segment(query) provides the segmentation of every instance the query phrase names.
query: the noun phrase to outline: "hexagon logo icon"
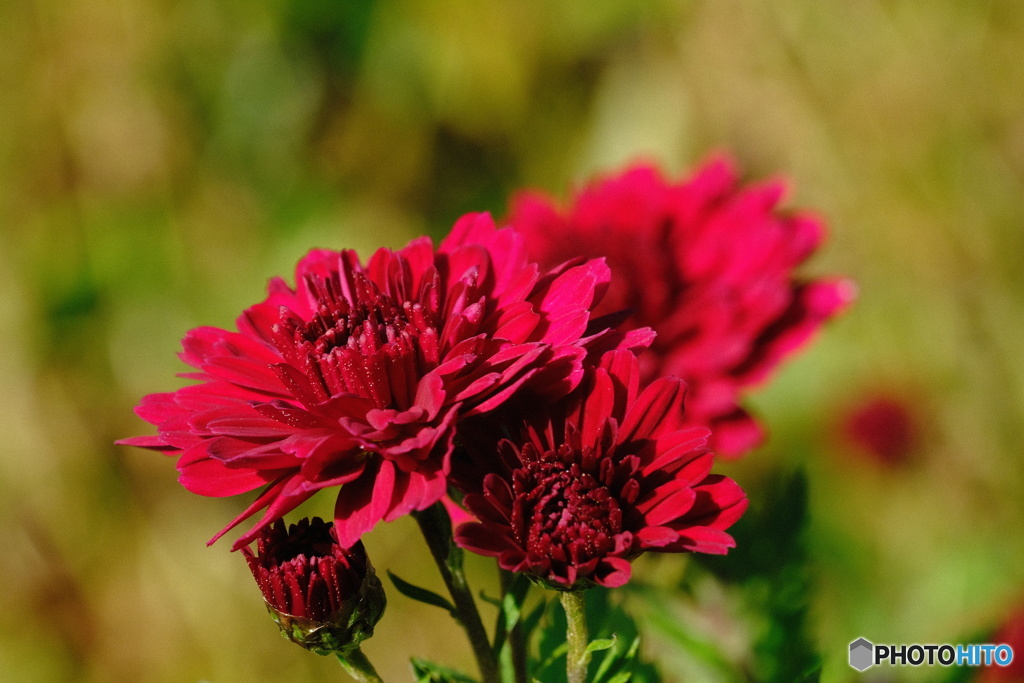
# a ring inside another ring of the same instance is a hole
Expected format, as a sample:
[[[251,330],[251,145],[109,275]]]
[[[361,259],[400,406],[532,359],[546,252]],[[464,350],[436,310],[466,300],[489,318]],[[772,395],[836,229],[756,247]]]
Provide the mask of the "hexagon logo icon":
[[[849,665],[858,671],[862,672],[873,665],[873,644],[862,637],[850,643],[849,650]]]

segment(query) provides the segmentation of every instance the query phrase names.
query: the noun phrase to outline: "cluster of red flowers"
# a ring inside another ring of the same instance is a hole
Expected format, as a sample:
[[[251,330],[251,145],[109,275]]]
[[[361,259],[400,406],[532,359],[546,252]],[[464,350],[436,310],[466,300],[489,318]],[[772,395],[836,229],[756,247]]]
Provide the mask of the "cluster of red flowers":
[[[252,504],[213,539],[262,510],[262,517],[234,543],[235,550],[271,537],[276,521],[323,488],[337,489],[333,537],[345,549],[378,523],[430,507],[455,486],[474,520],[459,527],[455,539],[469,550],[498,557],[501,565],[563,588],[622,584],[629,578],[629,561],[644,551],[725,553],[734,543],[725,530],[744,512],[746,497],[734,481],[711,473],[713,450],[735,458],[757,444],[761,430],[738,403],[740,390],[762,379],[851,297],[849,284],[797,279],[792,272],[813,252],[822,235],[817,221],[778,210],[779,186],[741,188],[727,163],[714,161],[685,183],[669,184],[650,168],[640,167],[584,189],[564,212],[534,194],[520,197],[500,230],[487,214],[466,215],[437,247],[423,237],[398,250],[381,249],[364,264],[353,251],[313,250],[297,264],[294,286],[273,278],[266,299],[243,312],[234,331],[204,326],[186,334],[181,359],[197,371],[184,375],[198,382],[177,391],[145,396],[136,412],[159,432],[123,441],[176,456],[181,485],[198,494],[224,497],[262,489]]]

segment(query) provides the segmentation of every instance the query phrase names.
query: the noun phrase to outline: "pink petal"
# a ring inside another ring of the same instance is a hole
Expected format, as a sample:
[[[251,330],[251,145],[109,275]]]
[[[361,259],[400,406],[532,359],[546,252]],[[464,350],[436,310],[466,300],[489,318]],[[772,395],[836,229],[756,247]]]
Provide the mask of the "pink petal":
[[[462,524],[475,521],[475,517],[469,511],[455,503],[449,496],[444,496],[441,501],[449,515],[453,528],[457,527]]]
[[[341,486],[336,502],[334,522],[339,544],[343,547],[348,548],[355,544],[360,538],[380,521],[380,517],[375,518],[369,511],[375,490],[375,482],[378,465],[368,463],[361,476],[357,479]]]
[[[711,554],[726,554],[730,548],[736,547],[733,537],[721,530],[705,527],[692,527],[680,532],[680,540],[678,544],[680,549]]]
[[[472,522],[460,525],[455,533],[455,541],[461,547],[484,556],[497,556],[508,549],[510,539],[502,534],[494,532],[492,528],[476,522]]]
[[[579,410],[580,416],[577,421],[582,423],[581,437],[584,445],[593,445],[598,443],[610,417],[613,415],[615,407],[615,394],[613,384],[608,373],[603,370],[598,370],[594,375],[593,384],[581,402]]]
[[[643,548],[650,549],[655,549],[664,548],[678,541],[680,537],[678,532],[670,528],[659,526],[646,527],[637,532],[636,537]]]
[[[177,450],[162,441],[160,436],[140,436],[136,437],[132,437],[115,441],[115,444],[120,445],[132,446],[146,448],[156,450],[172,451]]]
[[[225,497],[247,492],[264,485],[281,475],[282,470],[257,470],[246,468],[231,468],[216,460],[206,457],[191,460],[183,465],[179,462],[179,483],[191,492],[201,495],[215,497]],[[205,443],[195,447],[205,449]]]
[[[644,389],[628,412],[620,428],[620,438],[624,443],[636,439],[648,438],[660,432],[673,430],[681,417],[685,385],[677,378],[661,378]]]
[[[599,575],[595,577],[597,583],[607,588],[615,588],[624,585],[629,581],[631,574],[631,565],[627,560],[617,557],[606,557],[601,562],[601,571]]]
[[[265,507],[273,501],[283,490],[290,479],[286,476],[282,476],[277,480],[268,485],[252,504],[248,507],[231,522],[206,543],[209,547],[227,532],[249,517],[257,511]],[[246,544],[237,542],[232,549],[234,550]]]
[[[763,428],[744,410],[738,408],[733,412],[724,416],[714,418],[711,422],[712,429],[710,447],[724,460],[734,460],[757,447],[764,441],[765,435]]]

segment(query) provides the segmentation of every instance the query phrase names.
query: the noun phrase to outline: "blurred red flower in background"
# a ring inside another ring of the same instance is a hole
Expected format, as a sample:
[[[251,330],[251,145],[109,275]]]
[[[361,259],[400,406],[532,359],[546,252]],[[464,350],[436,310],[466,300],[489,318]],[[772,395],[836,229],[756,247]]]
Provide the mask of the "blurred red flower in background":
[[[544,274],[528,260],[522,237],[511,229],[497,230],[488,214],[463,216],[436,251],[428,237],[416,239],[400,251],[381,249],[363,266],[354,251],[313,250],[297,264],[295,289],[277,277],[270,281],[266,300],[246,310],[236,321],[238,332],[210,327],[195,328],[184,338],[181,358],[200,372],[183,375],[201,382],[172,392],[147,395],[135,412],[158,428],[158,435],[130,438],[121,442],[177,455],[181,484],[194,493],[225,497],[265,487],[254,503],[213,539],[265,507],[264,517],[232,546],[236,549],[252,541],[266,527],[323,488],[340,487],[334,516],[338,541],[348,548],[377,523],[428,507],[445,494],[456,419],[494,409],[523,386],[551,395],[565,395],[581,381],[585,345],[643,344],[650,339],[645,330],[618,337],[590,317],[610,277],[604,261],[577,258]]]
[[[739,404],[742,390],[765,379],[782,360],[802,346],[819,327],[854,298],[853,284],[843,280],[807,280],[793,273],[816,249],[824,236],[820,222],[807,214],[782,212],[778,206],[785,190],[780,182],[742,187],[731,163],[715,159],[684,182],[670,183],[653,167],[637,166],[583,188],[564,210],[539,193],[523,193],[512,202],[509,222],[527,236],[530,257],[547,266],[578,255],[606,256],[614,277],[600,311],[631,310],[628,326],[653,328],[658,336],[640,360],[645,383],[669,374],[683,378],[688,384],[687,421],[712,427],[712,449],[726,457],[739,457],[762,441],[762,429]]]
[[[633,352],[622,350],[607,353],[573,394],[553,404],[518,401],[466,425],[462,435],[472,464],[459,468],[454,482],[467,492],[462,502],[479,520],[463,524],[456,531],[456,543],[479,554],[496,557],[504,569],[526,573],[562,590],[584,588],[597,584],[612,588],[627,583],[631,573],[630,560],[645,551],[725,553],[735,542],[724,530],[740,517],[748,504],[744,493],[732,479],[710,473],[714,458],[707,447],[707,428],[682,425],[684,385],[678,378],[661,378],[640,391],[640,368]]]
[[[906,461],[920,445],[919,426],[913,410],[907,401],[892,394],[872,394],[863,398],[846,413],[842,427],[845,438],[860,451],[882,463],[894,464]]]

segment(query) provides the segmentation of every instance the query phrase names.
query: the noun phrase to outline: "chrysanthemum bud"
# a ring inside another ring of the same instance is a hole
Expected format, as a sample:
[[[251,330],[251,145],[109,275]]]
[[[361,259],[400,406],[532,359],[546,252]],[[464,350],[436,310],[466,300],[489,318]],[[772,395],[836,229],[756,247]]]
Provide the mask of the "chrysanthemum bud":
[[[346,550],[338,544],[332,524],[313,517],[286,528],[282,519],[262,530],[258,538],[256,555],[248,547],[241,549],[262,592],[269,611],[285,637],[307,649],[323,655],[338,652],[343,654],[352,650],[373,634],[374,627],[384,611],[386,600],[384,591],[361,542]]]

